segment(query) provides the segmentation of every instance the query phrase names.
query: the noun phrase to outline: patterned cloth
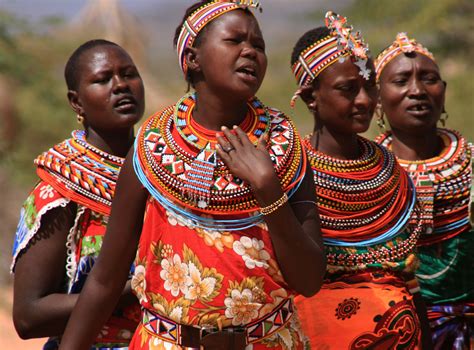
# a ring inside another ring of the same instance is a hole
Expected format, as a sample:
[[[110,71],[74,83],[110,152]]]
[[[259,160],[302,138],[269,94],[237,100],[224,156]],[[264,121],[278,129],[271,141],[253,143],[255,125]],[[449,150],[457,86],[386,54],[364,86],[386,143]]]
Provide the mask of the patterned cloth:
[[[140,240],[132,286],[145,310],[144,321],[139,327],[131,343],[132,349],[182,349],[173,341],[175,329],[170,327],[150,331],[148,316],[150,312],[173,322],[200,327],[245,327],[249,336],[247,340],[249,349],[302,349],[304,339],[291,306],[283,312],[273,312],[283,305],[291,305],[293,294],[284,281],[280,272],[267,227],[264,223],[255,223],[246,228],[228,230],[225,225],[210,228],[202,227],[202,222],[180,214],[179,209],[200,217],[206,217],[211,220],[217,216],[222,220],[233,220],[237,214],[228,211],[227,207],[217,210],[219,195],[226,199],[234,190],[234,199],[229,205],[254,203],[254,199],[248,196],[249,186],[231,175],[226,167],[218,159],[217,168],[213,168],[211,182],[212,193],[207,206],[201,208],[197,203],[190,202],[185,206],[187,197],[183,195],[179,200],[168,194],[174,190],[173,181],[160,183],[162,189],[156,198],[150,181],[158,179],[175,179],[179,183],[185,183],[193,161],[201,152],[198,145],[213,142],[211,132],[200,129],[207,141],[202,143],[196,132],[178,132],[175,122],[166,122],[168,114],[165,109],[165,114],[159,113],[145,122],[142,130],[138,133],[135,154],[141,160],[134,163],[137,173],[145,175],[151,180],[143,183],[152,193],[147,203],[142,234]],[[270,111],[263,116],[262,130],[268,129],[268,147],[276,168],[286,168],[289,163],[297,168],[282,172],[280,176],[287,176],[301,166],[302,154],[297,157],[293,154],[294,144],[300,142],[289,120],[281,113]],[[250,117],[249,127],[241,127],[248,133],[254,133],[257,120],[255,115]],[[203,214],[208,209],[213,209],[213,214]],[[170,206],[165,197],[174,201]],[[150,162],[141,156],[148,154]],[[244,211],[240,215],[254,215]],[[197,130],[196,125],[188,130]],[[283,183],[290,181],[282,178]]]
[[[400,163],[413,179],[417,187],[418,196],[424,208],[425,229],[421,236],[418,252],[420,264],[417,274],[422,294],[428,305],[428,314],[432,328],[433,339],[438,349],[465,349],[469,347],[469,342],[474,340],[472,304],[474,300],[474,243],[472,227],[470,221],[470,213],[472,216],[472,170],[473,166],[472,157],[473,146],[466,141],[458,132],[446,129],[438,129],[438,134],[444,145],[439,156],[423,161],[408,161],[399,159]],[[390,148],[392,143],[392,137],[389,132],[378,137],[376,141]]]
[[[14,243],[12,272],[18,259],[38,233],[43,215],[55,208],[64,207],[72,201],[77,202],[77,210],[74,223],[69,232],[65,249],[67,249],[66,277],[63,287],[64,293],[79,293],[98,256],[107,225],[109,208],[105,208],[104,201],[99,205],[90,198],[94,196],[109,196],[108,191],[95,191],[100,187],[110,189],[110,200],[113,192],[118,174],[123,159],[108,155],[86,143],[84,133],[76,131],[71,139],[66,140],[39,156],[35,162],[38,166],[38,174],[42,179],[34,188],[23,205]],[[127,349],[140,316],[140,310],[138,304],[116,310],[99,334],[92,349],[99,350]],[[73,177],[87,179],[87,186],[76,187],[71,189],[70,184]],[[43,349],[57,349],[59,345],[59,338],[50,338]],[[89,206],[90,202],[95,202],[94,209]]]
[[[418,349],[420,341],[420,325],[412,298],[401,275],[402,271],[413,271],[416,265],[414,250],[421,228],[421,224],[415,224],[419,212],[413,201],[414,191],[406,174],[394,160],[394,155],[373,142],[359,137],[361,155],[358,159],[349,161],[334,159],[313,149],[308,137],[304,143],[314,175],[328,264],[327,272],[321,292],[310,298],[297,297],[296,304],[304,332],[310,339],[312,349]]]

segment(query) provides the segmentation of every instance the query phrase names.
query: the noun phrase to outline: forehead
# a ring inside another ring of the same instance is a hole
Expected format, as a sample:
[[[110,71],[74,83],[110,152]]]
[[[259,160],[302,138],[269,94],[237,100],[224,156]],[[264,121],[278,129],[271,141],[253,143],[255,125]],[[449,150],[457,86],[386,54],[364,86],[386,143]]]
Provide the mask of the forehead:
[[[232,11],[220,16],[213,21],[209,25],[208,32],[212,32],[212,35],[216,35],[220,32],[231,31],[251,31],[257,35],[262,36],[262,34],[257,20],[253,14],[249,11],[239,9]]]
[[[346,56],[344,62],[337,61],[322,71],[318,77],[319,82],[325,82],[330,83],[341,80],[350,79],[359,79],[366,80],[359,74],[361,69],[352,62],[351,58]],[[367,67],[371,70],[373,76],[374,68],[373,62],[370,58],[367,63]]]
[[[389,76],[395,74],[400,74],[406,72],[410,72],[415,69],[423,71],[434,71],[439,72],[439,69],[437,65],[433,60],[426,56],[416,52],[406,54],[401,54],[396,57],[390,62],[386,66],[383,70],[382,76]]]
[[[102,46],[97,46],[86,51],[80,56],[79,63],[79,68],[82,70],[90,70],[94,71],[104,66],[113,65],[124,65],[133,64],[133,63],[129,55],[121,48],[117,46],[109,45],[100,45]]]

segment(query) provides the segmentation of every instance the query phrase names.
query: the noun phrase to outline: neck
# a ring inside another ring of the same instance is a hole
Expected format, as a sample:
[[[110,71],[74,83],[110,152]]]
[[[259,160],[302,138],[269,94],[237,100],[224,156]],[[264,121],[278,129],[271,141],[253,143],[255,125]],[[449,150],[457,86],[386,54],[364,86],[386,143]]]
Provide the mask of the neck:
[[[127,154],[134,141],[134,133],[133,128],[122,129],[111,132],[107,132],[88,128],[86,131],[86,139],[88,143],[97,148],[112,155],[124,158]]]
[[[247,111],[247,102],[240,100],[224,99],[213,94],[208,93],[205,91],[199,91],[196,95],[196,104],[192,116],[194,120],[205,128],[211,130],[220,131],[222,126],[230,128],[235,125],[239,125],[245,118]]]
[[[408,134],[396,129],[392,129],[392,150],[398,158],[411,161],[422,160],[433,158],[441,153],[443,145],[441,140],[438,136],[436,127],[430,130],[425,130],[419,134]]]
[[[311,137],[311,146],[318,151],[337,159],[348,160],[357,159],[360,155],[361,151],[357,140],[358,138],[357,134],[347,135],[340,135],[332,133],[324,127],[320,128],[316,128]]]

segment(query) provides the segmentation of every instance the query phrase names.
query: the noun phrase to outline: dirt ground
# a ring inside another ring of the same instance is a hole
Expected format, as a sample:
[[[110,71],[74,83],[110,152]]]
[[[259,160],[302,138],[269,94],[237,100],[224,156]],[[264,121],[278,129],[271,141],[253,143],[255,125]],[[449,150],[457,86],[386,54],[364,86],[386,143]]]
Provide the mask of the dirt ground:
[[[13,298],[12,283],[12,278],[9,273],[9,269],[11,261],[11,251],[13,239],[21,205],[26,196],[28,190],[13,186],[0,167],[0,267],[0,350],[33,350],[42,349],[45,339],[35,339],[26,341],[19,338],[15,331],[12,320],[12,302]]]

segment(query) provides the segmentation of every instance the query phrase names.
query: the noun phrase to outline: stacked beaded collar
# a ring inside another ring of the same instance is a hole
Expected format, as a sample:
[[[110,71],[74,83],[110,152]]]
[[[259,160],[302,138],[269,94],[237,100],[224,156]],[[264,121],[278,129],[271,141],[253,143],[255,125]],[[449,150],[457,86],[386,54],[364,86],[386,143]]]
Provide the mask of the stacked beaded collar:
[[[409,39],[406,33],[397,33],[396,39],[391,45],[380,53],[377,57],[375,61],[376,77],[377,81],[379,80],[381,73],[386,65],[392,60],[396,57],[401,54],[415,52],[422,54],[428,57],[432,60],[435,61],[433,54],[420,44],[414,39]]]
[[[440,155],[430,159],[419,161],[410,161],[398,159],[399,162],[408,173],[415,183],[419,200],[423,207],[423,220],[425,224],[425,229],[419,244],[426,245],[442,241],[455,236],[471,228],[469,217],[471,199],[472,175],[472,146],[460,134],[453,130],[443,129],[438,129],[438,135],[442,139],[444,146]],[[390,133],[386,133],[379,136],[375,141],[390,149],[393,141]]]
[[[308,138],[304,139],[304,145],[307,151],[309,161],[313,170],[322,225],[323,238],[327,244],[347,246],[366,246],[387,241],[405,230],[415,204],[415,192],[413,184],[397,163],[393,154],[375,143],[359,137],[359,142],[362,153],[361,158],[354,160],[342,160],[334,158],[313,149]]]
[[[72,132],[72,138],[64,141],[38,156],[34,162],[37,166],[37,173],[40,178],[47,182],[63,196],[102,214],[109,215],[117,178],[124,159],[104,152],[87,143],[84,130]]]
[[[238,230],[252,226],[262,221],[262,215],[258,212],[259,207],[248,184],[233,175],[217,156],[215,149],[216,141],[215,132],[207,130],[195,123],[191,117],[195,102],[195,96],[191,94],[186,96],[176,104],[149,118],[140,130],[135,143],[134,168],[140,180],[156,200],[169,211],[191,221],[195,226],[212,229]],[[300,140],[291,121],[280,112],[263,106],[258,99],[254,98],[248,102],[248,115],[240,126],[255,145],[262,133],[267,140],[267,147],[284,191],[291,196],[297,188],[304,174],[306,158],[301,146]]]
[[[312,44],[300,54],[299,58],[293,65],[292,70],[295,76],[299,86],[309,85],[323,70],[338,61],[343,63],[348,55],[353,59],[355,64],[359,67],[361,76],[368,80],[370,75],[370,69],[367,68],[368,52],[368,47],[364,42],[359,32],[353,32],[353,27],[347,24],[347,19],[331,11],[327,11],[325,18],[325,23],[331,34],[327,37],[320,40]]]
[[[259,1],[243,0],[225,1],[217,0],[208,3],[199,8],[190,15],[185,21],[182,27],[177,43],[177,50],[180,66],[186,76],[187,70],[187,66],[184,53],[186,47],[192,47],[195,39],[201,30],[209,23],[220,16],[228,12],[239,9],[246,9],[250,7],[259,8],[260,6]]]
[[[422,223],[413,223],[418,214],[416,207],[416,196],[413,183],[396,161],[393,154],[375,143],[359,136],[358,140],[362,155],[356,160],[342,160],[331,157],[314,149],[308,136],[303,141],[314,176],[315,181],[322,232],[327,254],[328,272],[360,270],[367,268],[378,268],[401,269],[405,268],[415,247],[422,228]]]

